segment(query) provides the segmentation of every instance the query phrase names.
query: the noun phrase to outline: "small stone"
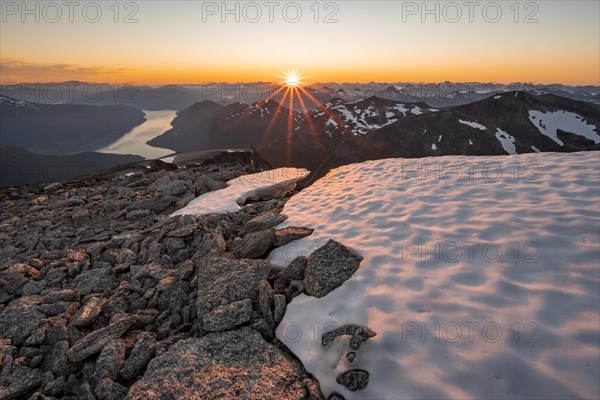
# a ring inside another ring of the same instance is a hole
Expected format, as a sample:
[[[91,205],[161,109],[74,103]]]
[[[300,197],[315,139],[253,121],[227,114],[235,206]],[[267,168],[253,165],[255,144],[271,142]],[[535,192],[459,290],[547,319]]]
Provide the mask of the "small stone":
[[[271,286],[266,279],[262,279],[258,285],[259,299],[259,305],[260,311],[264,319],[270,324],[274,324],[274,298]]]
[[[287,216],[270,211],[265,213],[264,213],[257,216],[248,221],[244,226],[243,231],[246,234],[252,232],[266,230],[274,227],[285,221],[287,218]]]
[[[335,380],[340,384],[344,386],[349,390],[353,392],[359,390],[361,390],[367,387],[369,381],[370,375],[367,371],[358,369],[353,369],[355,370],[350,370],[340,375]]]
[[[59,341],[53,347],[49,357],[49,368],[54,374],[58,376],[67,375],[68,371],[68,360],[66,354],[70,344],[66,341]]]
[[[83,328],[92,325],[95,321],[99,315],[101,311],[101,304],[100,300],[96,297],[92,297],[81,307],[79,309],[71,319],[69,323],[78,328]]]
[[[350,352],[348,353],[347,353],[346,357],[349,363],[352,363],[354,360],[356,356],[356,353],[354,352]]]
[[[287,299],[285,295],[281,294],[277,294],[275,295],[274,296],[274,322],[277,324],[282,320],[285,313],[286,308],[287,304]]]
[[[311,235],[315,230],[302,227],[287,227],[280,230],[275,230],[275,239],[274,246],[278,247],[283,246],[291,242]]]
[[[375,336],[376,336],[376,333],[367,327],[358,325],[346,324],[322,335],[321,345],[325,347],[329,346],[338,336],[347,335],[352,336],[350,340],[350,347],[354,350],[358,350],[362,344],[362,343]]]

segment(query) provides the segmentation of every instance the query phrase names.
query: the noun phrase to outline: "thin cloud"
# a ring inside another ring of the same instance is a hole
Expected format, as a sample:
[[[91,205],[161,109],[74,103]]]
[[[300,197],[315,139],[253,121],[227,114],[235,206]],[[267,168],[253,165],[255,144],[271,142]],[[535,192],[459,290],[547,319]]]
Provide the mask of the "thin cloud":
[[[0,82],[46,81],[82,80],[103,78],[120,77],[132,70],[125,68],[111,68],[61,63],[53,63],[33,62],[18,58],[8,57],[0,58]]]

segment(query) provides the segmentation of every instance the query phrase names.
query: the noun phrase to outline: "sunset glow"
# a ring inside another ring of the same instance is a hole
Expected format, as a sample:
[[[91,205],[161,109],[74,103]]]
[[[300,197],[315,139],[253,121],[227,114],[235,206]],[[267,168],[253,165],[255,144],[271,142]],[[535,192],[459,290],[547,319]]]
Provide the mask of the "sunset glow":
[[[3,10],[0,40],[1,82],[55,82],[72,80],[160,85],[220,82],[277,82],[281,72],[292,66],[302,72],[302,83],[331,82],[514,82],[559,83],[576,85],[599,84],[600,61],[597,56],[600,34],[597,21],[600,5],[593,1],[557,1],[536,3],[538,9],[514,8],[508,3],[501,3],[497,22],[480,7],[472,11],[472,22],[467,9],[460,10],[461,19],[454,20],[450,9],[443,3],[428,2],[426,6],[439,12],[428,15],[416,1],[418,9],[407,9],[406,2],[357,1],[336,3],[337,9],[329,9],[321,2],[318,10],[302,2],[298,22],[291,11],[283,15],[283,5],[272,11],[273,22],[268,20],[269,10],[261,10],[262,19],[254,21],[251,12],[241,3],[227,2],[222,6],[237,11],[237,15],[225,13],[217,2],[218,10],[203,10],[205,2],[170,2],[155,1],[138,3],[136,9],[125,8],[127,3],[121,3],[120,13],[102,2],[102,18],[93,23],[78,9],[70,22],[67,10],[63,10],[61,19],[55,22],[40,9],[39,21],[17,9]]]

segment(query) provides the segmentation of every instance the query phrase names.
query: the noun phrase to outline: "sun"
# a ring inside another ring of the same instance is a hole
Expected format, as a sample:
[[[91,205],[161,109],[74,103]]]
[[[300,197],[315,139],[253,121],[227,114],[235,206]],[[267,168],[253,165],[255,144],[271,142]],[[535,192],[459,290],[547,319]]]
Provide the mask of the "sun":
[[[294,70],[289,70],[284,73],[284,80],[282,84],[290,88],[295,88],[301,86],[302,82],[301,80],[301,76],[298,71]]]

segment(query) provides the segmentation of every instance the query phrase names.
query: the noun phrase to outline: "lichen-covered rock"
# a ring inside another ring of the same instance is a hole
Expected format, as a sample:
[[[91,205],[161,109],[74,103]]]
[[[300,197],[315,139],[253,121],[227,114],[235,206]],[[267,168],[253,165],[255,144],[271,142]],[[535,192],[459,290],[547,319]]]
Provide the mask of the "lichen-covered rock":
[[[306,293],[311,296],[318,297],[324,297],[333,290],[341,285],[352,276],[359,267],[362,258],[356,255],[343,245],[330,239],[324,246],[316,250],[309,256],[305,272],[304,284]]]
[[[234,331],[210,333],[198,339],[190,339],[178,342],[165,353],[150,362],[143,378],[134,384],[127,395],[126,400],[139,400],[178,399],[195,400],[211,398],[238,399],[322,399],[321,394],[307,387],[307,379],[313,385],[318,385],[305,371],[300,363],[286,355],[276,347],[264,341],[260,334],[251,328],[242,328]]]
[[[335,329],[329,332],[323,333],[321,342],[324,347],[328,347],[338,336],[347,335],[351,336],[349,346],[354,350],[358,350],[363,343],[377,334],[367,327],[358,325],[346,324]]]
[[[278,225],[286,220],[287,216],[272,211],[268,211],[255,217],[251,219],[244,225],[243,232],[245,234],[252,232],[266,230],[270,229]]]
[[[73,282],[74,289],[82,295],[86,295],[92,293],[101,293],[107,289],[113,288],[117,286],[117,282],[111,267],[103,267],[101,268],[94,268],[83,272],[76,276]]]
[[[84,328],[93,324],[101,312],[101,308],[102,304],[100,300],[96,297],[92,297],[76,312],[70,320],[69,323],[78,328]]]
[[[126,380],[131,380],[144,368],[145,368],[149,361],[154,357],[157,345],[157,341],[148,333],[144,332],[140,337],[134,346],[129,356],[120,372],[121,377]]]
[[[266,254],[266,253],[271,247],[275,240],[275,233],[271,230],[263,230],[265,231],[252,232],[248,234],[241,240],[236,243],[232,250],[233,254],[238,258],[243,258],[256,259]]]
[[[12,338],[13,344],[18,345],[22,344],[26,339],[36,331],[40,322],[45,316],[39,309],[40,300],[33,297],[22,297],[11,302],[0,314],[0,338]]]
[[[205,315],[203,321],[205,330],[211,332],[223,331],[226,330],[231,329],[250,320],[252,313],[252,300],[248,299],[245,299],[215,308],[212,311]]]
[[[305,271],[308,260],[308,258],[304,256],[299,256],[292,260],[291,262],[286,268],[286,269],[282,271],[281,275],[286,281],[299,280],[303,280],[305,276]]]
[[[126,346],[121,339],[115,339],[110,341],[101,351],[96,361],[95,374],[96,379],[101,380],[105,378],[109,378],[113,380],[117,379],[119,372],[125,361]]]
[[[277,247],[283,246],[291,242],[311,235],[315,230],[302,227],[287,227],[280,230],[275,230],[275,240],[274,245]]]
[[[67,351],[67,355],[70,360],[74,362],[80,361],[100,351],[112,340],[121,337],[131,326],[135,319],[135,317],[129,316],[125,316],[105,327],[94,331],[84,337],[78,341]]]
[[[271,266],[267,261],[261,260],[240,260],[221,258],[209,258],[203,260],[198,266],[197,277],[198,285],[197,310],[199,318],[203,318],[206,313],[219,306],[246,299],[256,299],[256,289],[260,281],[268,276]]]

